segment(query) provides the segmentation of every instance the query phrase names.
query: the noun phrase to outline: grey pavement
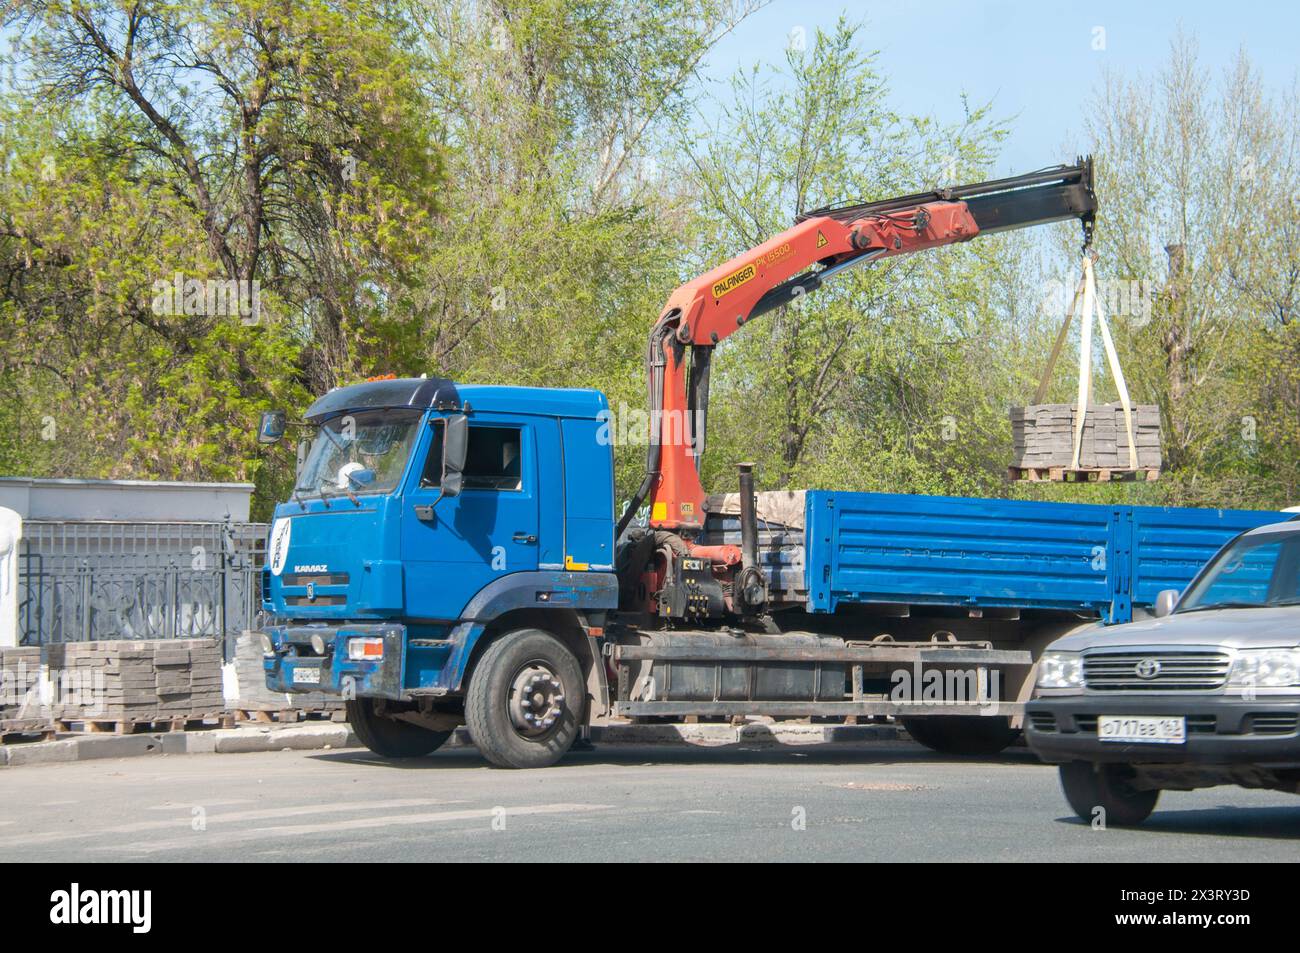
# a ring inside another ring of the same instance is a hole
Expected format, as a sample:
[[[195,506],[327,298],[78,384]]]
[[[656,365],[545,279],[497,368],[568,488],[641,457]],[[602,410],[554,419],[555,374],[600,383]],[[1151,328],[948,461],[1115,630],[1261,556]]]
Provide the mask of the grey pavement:
[[[893,861],[1282,861],[1300,858],[1300,797],[1231,788],[1165,794],[1154,818],[1142,830],[1094,830],[1072,817],[1059,790],[1054,768],[1038,764],[1024,748],[995,759],[950,759],[903,740],[860,745],[686,747],[601,745],[542,771],[507,771],[489,768],[472,749],[454,749],[409,762],[386,762],[361,749],[270,751],[234,755],[170,755],[37,764],[0,772],[0,860],[283,861],[305,860],[510,861],[888,860]]]

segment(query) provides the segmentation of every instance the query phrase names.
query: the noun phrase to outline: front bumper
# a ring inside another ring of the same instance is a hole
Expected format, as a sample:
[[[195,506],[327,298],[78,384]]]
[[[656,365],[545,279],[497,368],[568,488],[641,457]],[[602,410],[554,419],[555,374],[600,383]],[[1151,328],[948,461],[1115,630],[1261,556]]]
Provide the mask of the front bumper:
[[[1025,704],[1025,729],[1027,744],[1043,761],[1054,763],[1074,761],[1165,764],[1238,764],[1300,766],[1300,698],[1259,697],[1249,702],[1238,696],[1198,696],[1180,694],[1165,696],[1138,695],[1114,696],[1081,695],[1038,698]],[[1184,716],[1187,720],[1186,741],[1182,744],[1119,743],[1099,741],[1096,727],[1098,715]]]
[[[382,623],[378,624],[273,626],[265,630],[275,648],[275,655],[262,658],[267,687],[270,691],[293,693],[322,692],[350,697],[379,697],[401,700],[403,693],[405,627],[397,624]],[[383,657],[377,660],[353,660],[348,658],[347,640],[353,637],[381,637],[384,641]],[[325,652],[319,654],[312,646],[313,637],[318,637],[324,644]]]

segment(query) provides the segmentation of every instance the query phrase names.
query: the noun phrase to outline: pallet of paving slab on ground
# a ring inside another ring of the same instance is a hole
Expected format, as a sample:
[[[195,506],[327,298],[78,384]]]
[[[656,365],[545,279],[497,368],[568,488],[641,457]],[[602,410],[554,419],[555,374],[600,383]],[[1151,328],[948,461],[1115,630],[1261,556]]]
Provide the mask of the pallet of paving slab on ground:
[[[1142,468],[1132,469],[1110,468],[1030,467],[1010,466],[1008,470],[1008,478],[1013,481],[1040,482],[1151,482],[1158,480],[1161,470],[1157,468]]]
[[[220,715],[226,707],[222,686],[222,659],[220,645],[213,639],[181,639],[173,640],[109,640],[48,646],[45,659],[65,698],[54,714],[63,722],[83,724],[84,731],[126,733],[136,731],[135,725],[169,725],[147,730],[172,730],[171,723],[204,722]]]

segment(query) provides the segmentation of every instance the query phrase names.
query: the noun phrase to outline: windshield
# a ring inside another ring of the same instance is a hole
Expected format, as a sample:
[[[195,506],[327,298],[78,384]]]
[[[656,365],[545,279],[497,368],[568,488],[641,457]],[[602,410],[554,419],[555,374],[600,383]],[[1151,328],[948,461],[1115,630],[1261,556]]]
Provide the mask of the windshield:
[[[1221,553],[1192,585],[1177,608],[1179,612],[1219,608],[1248,608],[1300,604],[1300,533],[1288,532],[1242,537]]]
[[[329,495],[388,493],[397,486],[412,448],[418,437],[422,412],[407,410],[371,410],[342,415],[323,422],[314,437],[296,484],[296,493]]]

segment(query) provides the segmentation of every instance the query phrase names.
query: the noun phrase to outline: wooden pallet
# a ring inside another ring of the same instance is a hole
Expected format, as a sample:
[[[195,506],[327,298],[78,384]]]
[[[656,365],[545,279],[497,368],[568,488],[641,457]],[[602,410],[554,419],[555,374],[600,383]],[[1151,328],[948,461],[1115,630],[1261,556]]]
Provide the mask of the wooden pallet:
[[[1135,469],[1105,468],[1033,467],[1010,466],[1008,470],[1008,479],[1015,481],[1040,482],[1154,482],[1159,478],[1160,470],[1156,468],[1139,468]]]
[[[56,734],[55,726],[47,719],[0,719],[0,743],[4,745],[22,743],[53,740]]]
[[[342,709],[323,710],[288,708],[249,708],[239,707],[231,710],[237,720],[243,722],[252,722],[264,724],[283,723],[296,723],[302,721],[331,721],[340,722],[346,720],[346,712]]]
[[[223,712],[158,718],[117,719],[107,718],[76,718],[56,720],[56,726],[62,731],[78,733],[97,734],[101,733],[122,734],[152,733],[202,730],[234,727],[235,721],[231,714]]]

